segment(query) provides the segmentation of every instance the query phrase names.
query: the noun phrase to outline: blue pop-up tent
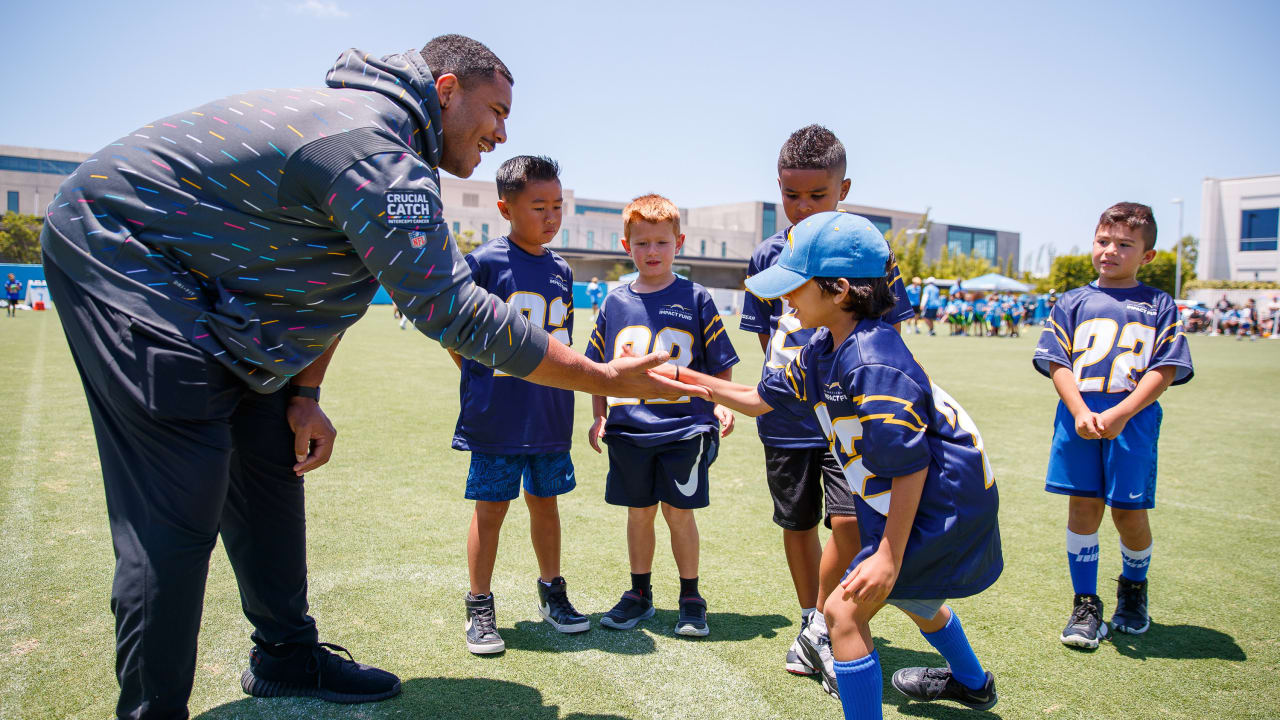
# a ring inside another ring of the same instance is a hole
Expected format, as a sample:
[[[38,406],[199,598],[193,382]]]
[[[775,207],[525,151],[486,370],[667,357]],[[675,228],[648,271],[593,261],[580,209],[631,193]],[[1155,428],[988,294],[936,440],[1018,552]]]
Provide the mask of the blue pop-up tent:
[[[1023,283],[998,273],[989,273],[963,281],[963,290],[968,291],[1024,292],[1030,291],[1030,287]]]

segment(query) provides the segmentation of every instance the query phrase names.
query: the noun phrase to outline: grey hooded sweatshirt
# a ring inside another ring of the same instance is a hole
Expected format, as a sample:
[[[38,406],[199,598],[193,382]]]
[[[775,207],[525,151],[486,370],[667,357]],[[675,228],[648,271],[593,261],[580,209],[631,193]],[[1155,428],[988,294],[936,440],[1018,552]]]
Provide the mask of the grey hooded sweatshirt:
[[[273,392],[322,354],[341,333],[364,314],[380,283],[416,328],[448,349],[523,378],[541,362],[549,341],[547,334],[498,298],[475,285],[442,216],[438,167],[442,143],[439,103],[430,71],[417,50],[375,59],[353,48],[340,56],[326,78],[328,88],[258,90],[222,99],[148,124],[95,154],[64,182],[50,206],[41,240],[47,259],[94,298],[159,331],[181,336],[211,354],[258,392]]]

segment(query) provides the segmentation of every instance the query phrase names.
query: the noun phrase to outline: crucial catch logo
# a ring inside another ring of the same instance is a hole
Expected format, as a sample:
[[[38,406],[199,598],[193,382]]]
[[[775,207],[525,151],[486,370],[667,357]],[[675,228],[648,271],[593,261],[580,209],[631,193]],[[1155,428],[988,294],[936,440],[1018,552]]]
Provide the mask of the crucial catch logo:
[[[384,200],[386,219],[387,224],[391,226],[413,226],[424,225],[432,223],[433,206],[430,193],[423,191],[391,190],[384,194]]]

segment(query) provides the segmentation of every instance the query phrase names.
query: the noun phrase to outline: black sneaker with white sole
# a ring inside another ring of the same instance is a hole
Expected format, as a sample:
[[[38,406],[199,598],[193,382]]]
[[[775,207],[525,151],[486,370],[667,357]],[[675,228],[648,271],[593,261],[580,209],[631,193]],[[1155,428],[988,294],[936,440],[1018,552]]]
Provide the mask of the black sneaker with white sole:
[[[1111,620],[1111,626],[1117,631],[1129,634],[1141,634],[1147,631],[1150,625],[1147,598],[1147,581],[1132,581],[1122,575],[1117,578],[1118,582],[1116,609]]]
[[[693,637],[706,637],[709,633],[709,628],[706,617],[707,604],[704,599],[696,595],[681,596],[679,600],[679,614],[674,630],[677,635]]]
[[[994,706],[998,700],[994,685],[994,676],[988,671],[985,675],[985,684],[980,690],[972,690],[954,678],[950,668],[934,668],[915,667],[901,669],[894,673],[891,680],[894,687],[908,697],[920,701],[953,700],[975,710],[987,710]]]
[[[386,699],[401,693],[401,682],[394,674],[356,662],[345,648],[331,643],[304,644],[266,647],[260,643],[250,651],[250,667],[242,673],[242,689],[247,694],[258,697],[312,697],[339,703],[362,703]],[[347,657],[336,654],[334,650],[346,653]]]
[[[634,590],[624,592],[619,602],[601,618],[600,625],[615,629],[625,630],[634,628],[640,621],[653,617],[655,613],[652,601],[652,590],[646,590],[642,593]]]
[[[803,616],[801,623],[801,630],[787,652],[784,668],[788,672],[794,675],[805,676],[811,676],[817,674],[817,670],[806,663],[802,652],[800,636],[804,634],[809,625],[810,616]]]
[[[810,625],[797,638],[802,660],[815,674],[819,675],[823,689],[834,698],[839,699],[839,692],[834,669],[834,659],[830,645],[830,637],[825,633],[819,633]]]
[[[474,654],[483,655],[502,653],[505,649],[505,644],[497,630],[494,597],[492,592],[482,599],[476,598],[469,592],[465,598],[466,615],[465,634],[468,650]]]
[[[561,633],[580,633],[590,629],[590,622],[588,618],[577,611],[570,602],[567,596],[567,585],[563,577],[557,577],[548,585],[539,580],[537,583],[539,595],[539,613],[551,626]]]
[[[1100,598],[1096,595],[1075,594],[1073,611],[1059,639],[1065,645],[1089,649],[1097,648],[1101,640],[1108,635],[1108,625],[1102,620],[1103,606]]]

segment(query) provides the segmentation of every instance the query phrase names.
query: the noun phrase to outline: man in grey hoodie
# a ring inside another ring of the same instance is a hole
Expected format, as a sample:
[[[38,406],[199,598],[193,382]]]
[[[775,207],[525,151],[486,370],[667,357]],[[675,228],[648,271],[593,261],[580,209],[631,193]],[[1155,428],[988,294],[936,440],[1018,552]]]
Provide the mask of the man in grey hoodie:
[[[67,179],[50,206],[42,236],[47,280],[84,385],[98,443],[116,561],[111,603],[116,622],[120,718],[185,718],[193,681],[198,627],[210,553],[220,533],[239,583],[243,610],[254,627],[249,669],[241,677],[245,692],[259,696],[308,695],[338,702],[370,702],[398,694],[401,682],[390,673],[342,658],[321,642],[307,610],[303,474],[328,461],[336,433],[318,404],[320,383],[343,331],[364,314],[380,283],[413,326],[451,351],[534,382],[596,394],[670,398],[698,391],[648,374],[663,354],[596,364],[570,350],[473,282],[443,218],[438,170],[467,178],[487,151],[504,142],[513,84],[511,72],[487,47],[469,38],[446,34],[418,50],[377,59],[354,49],[341,54],[322,88],[258,90],[222,99],[149,123],[95,154]]]

